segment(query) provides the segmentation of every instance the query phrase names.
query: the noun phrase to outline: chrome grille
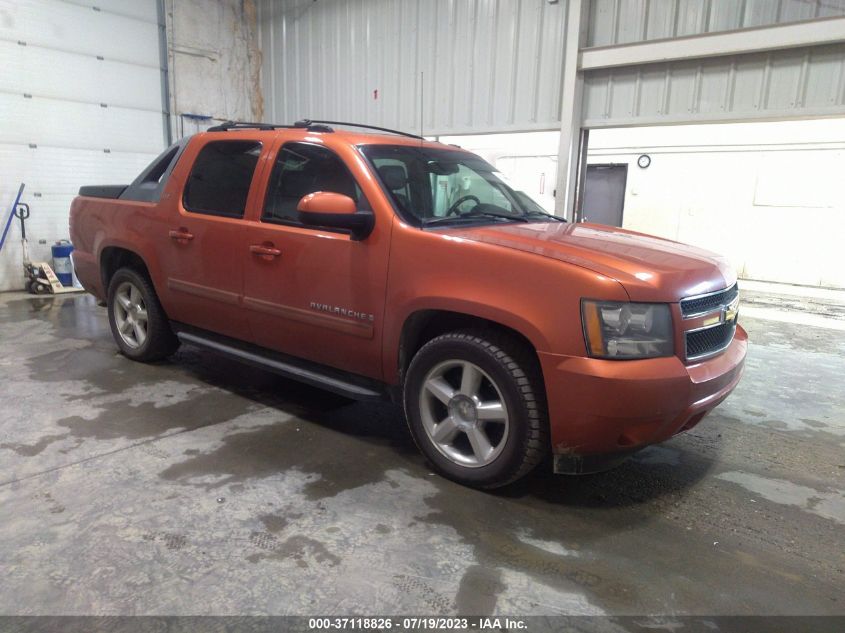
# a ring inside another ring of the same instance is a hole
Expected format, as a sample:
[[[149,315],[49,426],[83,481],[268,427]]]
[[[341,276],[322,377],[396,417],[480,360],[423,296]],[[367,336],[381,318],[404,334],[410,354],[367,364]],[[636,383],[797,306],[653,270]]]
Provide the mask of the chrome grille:
[[[688,359],[694,359],[717,353],[727,347],[733,339],[736,327],[736,320],[730,322],[726,322],[719,325],[689,332],[686,335],[686,353]]]
[[[726,349],[732,341],[736,330],[738,303],[738,284],[724,290],[680,300],[682,316],[685,321],[695,319],[687,327],[692,328],[685,331],[685,356],[688,361],[700,360],[718,354]]]
[[[735,283],[732,287],[717,292],[685,299],[680,302],[682,317],[687,318],[717,310],[726,305],[730,304],[738,294],[738,284]]]

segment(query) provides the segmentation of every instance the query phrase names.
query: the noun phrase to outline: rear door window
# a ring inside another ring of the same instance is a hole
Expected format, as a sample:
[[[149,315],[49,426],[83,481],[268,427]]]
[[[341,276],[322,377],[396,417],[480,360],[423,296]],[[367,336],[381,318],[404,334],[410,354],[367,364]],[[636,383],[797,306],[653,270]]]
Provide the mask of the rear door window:
[[[183,198],[183,206],[190,212],[239,218],[244,216],[246,202],[261,149],[261,143],[256,141],[213,141],[203,147],[195,161],[185,187]]]

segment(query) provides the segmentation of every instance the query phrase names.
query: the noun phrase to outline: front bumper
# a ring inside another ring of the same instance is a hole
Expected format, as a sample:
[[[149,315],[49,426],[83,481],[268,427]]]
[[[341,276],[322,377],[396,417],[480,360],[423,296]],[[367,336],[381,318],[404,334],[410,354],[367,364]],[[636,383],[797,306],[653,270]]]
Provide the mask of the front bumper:
[[[587,472],[599,470],[606,461],[610,465],[619,458],[648,445],[663,441],[694,426],[708,413],[726,398],[739,382],[744,366],[748,343],[746,331],[738,325],[733,341],[722,354],[687,366],[677,357],[621,361],[538,353],[545,379],[551,429],[551,441],[556,460],[556,470]]]

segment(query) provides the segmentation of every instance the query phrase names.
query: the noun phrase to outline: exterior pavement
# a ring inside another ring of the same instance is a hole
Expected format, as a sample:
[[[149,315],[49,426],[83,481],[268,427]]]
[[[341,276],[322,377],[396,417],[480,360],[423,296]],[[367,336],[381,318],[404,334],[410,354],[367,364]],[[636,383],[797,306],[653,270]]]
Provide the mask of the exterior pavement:
[[[413,446],[399,410],[389,405],[357,404],[184,346],[169,363],[138,365],[115,353],[104,311],[89,296],[35,297],[10,292],[0,299],[0,614],[571,614],[845,614],[845,330],[845,303],[835,296],[806,298],[757,286],[744,294],[740,317],[752,340],[746,374],[737,391],[694,430],[641,453],[613,472],[580,478],[552,476],[543,470],[501,492],[485,493],[463,488],[433,475]]]

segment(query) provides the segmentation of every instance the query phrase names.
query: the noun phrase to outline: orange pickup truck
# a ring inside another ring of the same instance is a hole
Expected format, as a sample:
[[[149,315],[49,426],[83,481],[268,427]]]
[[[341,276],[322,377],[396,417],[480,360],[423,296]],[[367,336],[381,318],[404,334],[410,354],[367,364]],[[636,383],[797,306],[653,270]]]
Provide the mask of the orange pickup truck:
[[[106,304],[114,338],[123,355],[138,361],[161,360],[183,343],[197,345],[352,398],[391,398],[403,403],[409,428],[420,450],[441,474],[470,486],[493,488],[516,480],[552,453],[556,473],[585,473],[610,468],[635,451],[693,427],[733,390],[742,376],[748,336],[737,323],[738,292],[735,272],[721,256],[678,243],[603,225],[569,223],[547,213],[482,159],[462,149],[387,130],[364,134],[339,130],[351,124],[305,121],[292,125],[225,123],[167,148],[130,186],[83,186],[71,207],[70,224],[76,272],[85,288]]]

